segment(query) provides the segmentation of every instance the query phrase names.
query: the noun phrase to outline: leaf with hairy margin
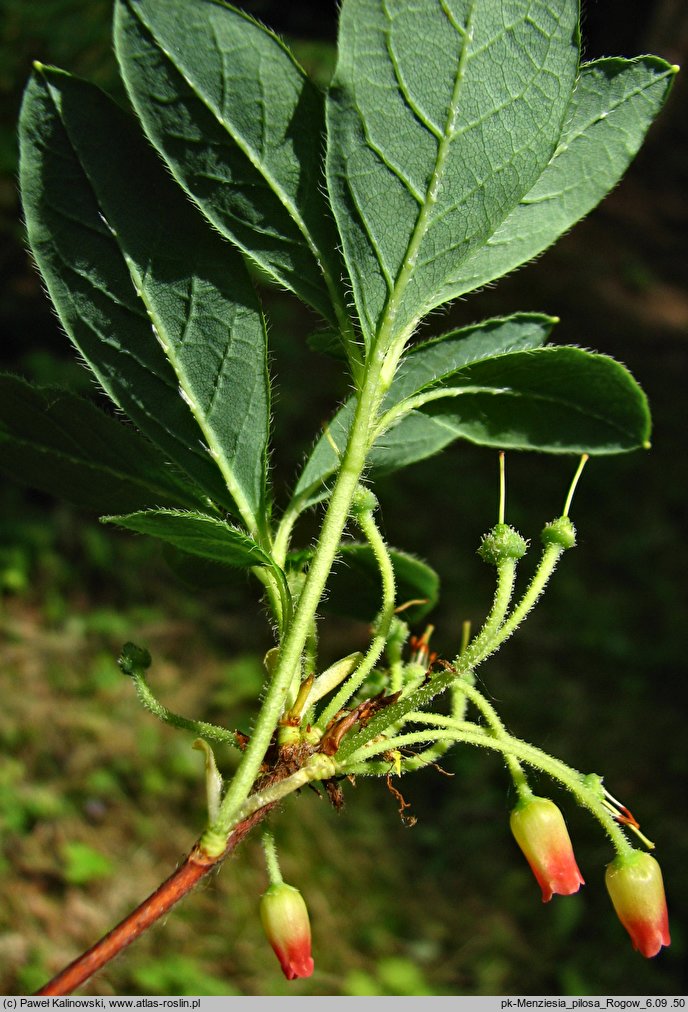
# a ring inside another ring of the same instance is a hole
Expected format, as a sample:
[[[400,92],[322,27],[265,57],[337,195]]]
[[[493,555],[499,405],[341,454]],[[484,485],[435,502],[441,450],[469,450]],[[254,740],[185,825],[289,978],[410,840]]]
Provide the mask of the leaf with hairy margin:
[[[385,321],[386,341],[411,332],[416,322],[445,299],[441,294],[459,265],[473,255],[534,185],[556,150],[575,81],[579,58],[578,3],[574,0],[344,0],[340,17],[339,58],[327,105],[327,181],[361,324],[368,345]]]
[[[170,178],[128,116],[98,89],[56,70],[38,66],[26,90],[20,123],[22,192],[30,244],[66,331],[115,403],[221,506],[239,512],[250,529],[260,529],[265,521],[265,493],[269,403],[265,328],[260,310],[240,255],[205,224]]]
[[[462,264],[446,293],[446,299],[454,298],[489,283],[541,253],[594,207],[617,183],[636,154],[648,129],[667,97],[677,69],[657,57],[646,56],[631,60],[615,58],[602,59],[583,66],[572,99],[565,128],[555,154],[536,183],[476,254]]]

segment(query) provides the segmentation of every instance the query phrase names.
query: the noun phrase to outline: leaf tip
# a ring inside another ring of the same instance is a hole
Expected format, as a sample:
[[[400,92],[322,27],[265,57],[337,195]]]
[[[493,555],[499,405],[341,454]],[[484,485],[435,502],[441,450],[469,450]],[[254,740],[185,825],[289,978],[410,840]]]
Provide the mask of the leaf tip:
[[[651,440],[647,439],[643,441],[642,446],[643,449],[648,450],[652,448]]]
[[[680,65],[676,64],[672,64],[669,69],[673,74],[677,74],[679,73],[681,69]]]

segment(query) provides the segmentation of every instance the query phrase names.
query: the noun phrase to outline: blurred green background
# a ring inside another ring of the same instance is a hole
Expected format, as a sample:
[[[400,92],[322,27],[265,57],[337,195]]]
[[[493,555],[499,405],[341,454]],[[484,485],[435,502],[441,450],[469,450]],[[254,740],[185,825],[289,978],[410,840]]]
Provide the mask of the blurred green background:
[[[685,993],[687,884],[686,783],[685,403],[688,325],[688,183],[684,81],[680,76],[669,106],[623,183],[600,208],[542,259],[432,321],[436,329],[520,308],[561,316],[554,338],[613,354],[627,364],[649,393],[656,418],[652,451],[590,463],[573,504],[580,546],[565,558],[543,603],[517,637],[479,673],[510,727],[583,770],[603,773],[607,786],[633,810],[656,845],[669,893],[673,946],[650,962],[634,953],[605,896],[602,873],[611,853],[597,827],[560,794],[587,886],[579,895],[545,904],[507,829],[513,794],[499,760],[460,749],[442,764],[401,784],[418,824],[406,829],[383,782],[346,786],[347,807],[338,815],[313,793],[289,801],[274,822],[287,879],[302,889],[312,914],[317,973],[309,980],[286,984],[260,933],[256,902],[266,883],[259,843],[250,839],[215,878],[83,990],[85,994],[407,995],[556,994],[664,995]],[[250,587],[240,578],[221,591],[193,592],[173,580],[156,545],[103,528],[49,497],[28,492],[2,479],[0,497],[0,991],[20,994],[38,987],[153,889],[190,847],[203,824],[202,760],[187,736],[160,725],[140,708],[114,660],[127,638],[146,644],[154,655],[151,683],[167,704],[178,711],[248,729],[271,634]],[[109,41],[110,0],[0,0],[0,354],[3,366],[39,382],[64,382],[87,393],[94,388],[60,332],[25,249],[16,189],[15,124],[23,83],[35,58],[89,77],[121,97]],[[480,536],[496,518],[496,458],[489,450],[460,445],[378,486],[388,541],[425,557],[441,574],[444,589],[433,644],[452,657],[464,618],[479,621],[491,601],[491,574],[474,555]],[[276,381],[274,481],[288,485],[314,434],[346,388],[334,365],[308,351],[304,339],[316,322],[286,296],[266,291]],[[688,48],[688,20],[683,2],[590,2],[583,13],[587,57],[652,51],[679,63]],[[509,518],[531,539],[559,511],[574,464],[568,460],[513,454],[509,460]],[[256,2],[243,6],[298,42],[299,54],[313,74],[326,81],[331,63],[335,4]],[[329,620],[321,626],[325,662],[366,642],[365,626]],[[217,752],[226,771],[233,757]]]

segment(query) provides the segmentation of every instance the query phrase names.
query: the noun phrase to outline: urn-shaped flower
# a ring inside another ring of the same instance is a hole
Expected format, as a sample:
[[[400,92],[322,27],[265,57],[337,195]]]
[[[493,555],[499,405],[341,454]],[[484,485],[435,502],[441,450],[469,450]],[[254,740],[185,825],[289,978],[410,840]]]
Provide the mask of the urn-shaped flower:
[[[658,954],[662,947],[670,945],[670,939],[667,908],[660,865],[649,853],[634,851],[629,855],[620,855],[607,866],[605,878],[608,891],[619,919],[630,935],[634,947],[644,956],[650,958]]]
[[[520,801],[511,814],[510,821],[512,833],[525,856],[542,890],[543,903],[549,901],[553,894],[568,895],[575,893],[584,882],[575,859],[570,838],[561,812],[551,800],[539,797],[530,797]]]
[[[261,920],[266,936],[279,960],[285,977],[289,980],[312,976],[314,964],[311,954],[311,935],[310,924],[306,905],[299,890],[283,882],[271,884],[261,899],[260,908]]]

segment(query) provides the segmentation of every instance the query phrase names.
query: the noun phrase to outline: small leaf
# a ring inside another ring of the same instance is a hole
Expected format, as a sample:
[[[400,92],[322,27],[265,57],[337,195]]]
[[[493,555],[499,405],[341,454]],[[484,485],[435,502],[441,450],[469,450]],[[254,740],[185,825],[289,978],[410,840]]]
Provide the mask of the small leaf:
[[[28,86],[21,115],[21,180],[30,243],[64,327],[116,404],[219,504],[240,513],[251,530],[263,525],[269,404],[264,323],[240,255],[209,229],[173,182],[127,116],[98,89],[49,68],[37,68]]]
[[[111,523],[135,532],[153,536],[171,544],[182,551],[228,565],[241,568],[251,568],[255,566],[266,566],[274,568],[274,562],[248,534],[206,514],[163,509],[139,511],[125,515],[101,517],[102,522]]]
[[[146,131],[177,179],[211,222],[279,283],[289,288],[334,323],[333,297],[341,302],[336,229],[321,190],[321,156],[324,113],[322,94],[306,76],[285,46],[269,31],[239,10],[208,0],[121,0],[116,4],[115,41],[123,79]]]
[[[378,565],[369,544],[347,543],[340,546],[340,561],[333,570],[326,597],[322,604],[323,611],[368,621],[372,621],[380,610],[382,595],[382,588]],[[411,623],[419,622],[434,608],[439,598],[440,584],[438,575],[428,564],[408,553],[395,549],[389,549],[397,584],[397,601],[400,606],[411,601],[423,602],[412,605],[404,610],[403,617]]]
[[[460,264],[476,252],[538,179],[556,149],[578,68],[578,4],[572,0],[416,0],[343,0],[340,22],[338,65],[327,103],[327,182],[364,335],[370,345],[384,318],[390,331],[388,339],[410,333],[417,320],[452,296],[451,283]]]
[[[37,388],[14,376],[0,374],[0,468],[19,481],[65,499],[79,506],[100,512],[137,509],[143,506],[196,506],[206,503],[203,493],[189,485],[167,465],[160,451],[128,425],[111,417],[90,402],[67,391],[56,388]]]
[[[677,69],[657,57],[647,56],[632,60],[604,59],[582,66],[567,116],[567,124],[554,156],[534,186],[488,240],[486,245],[462,265],[454,284],[454,297],[482,286],[538,255],[592,209],[617,183],[636,154],[648,129],[667,97]]]

